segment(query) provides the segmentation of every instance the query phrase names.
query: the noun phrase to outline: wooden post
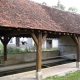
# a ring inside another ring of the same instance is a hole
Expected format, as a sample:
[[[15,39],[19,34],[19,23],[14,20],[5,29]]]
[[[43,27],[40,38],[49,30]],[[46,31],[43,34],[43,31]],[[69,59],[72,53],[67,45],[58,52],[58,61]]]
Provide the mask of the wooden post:
[[[37,50],[36,48],[37,51],[36,56],[36,72],[37,70],[36,75],[37,80],[42,80],[42,70],[41,72],[42,64],[42,33],[39,33],[38,36],[38,44],[36,46]]]
[[[77,52],[76,57],[77,55],[76,63],[76,67],[79,68],[80,60],[80,36],[76,37],[77,36],[72,36],[72,38],[76,44],[77,48]]]
[[[19,37],[16,37],[16,46],[19,47],[20,45],[20,41]]]
[[[4,50],[4,61],[7,61],[7,45],[8,37],[4,36],[4,44],[3,42]]]
[[[42,33],[39,33],[38,38],[38,44],[36,45],[37,47],[36,46],[37,50],[36,57],[37,58],[36,65],[37,67],[36,68],[38,72],[42,70],[41,69],[42,61],[41,62],[42,58],[42,39],[41,41],[42,37]]]
[[[4,46],[4,61],[7,61],[7,44],[2,45]]]
[[[3,40],[0,36],[0,39],[3,44],[4,50],[3,48],[4,54],[4,61],[8,60],[7,59],[7,45],[11,38],[11,37],[4,36],[4,38]]]
[[[77,56],[76,67],[79,68],[80,68],[80,37],[78,35],[78,39],[77,50]]]
[[[42,44],[47,36],[47,34],[44,34],[43,37],[41,32],[39,32],[37,37],[35,33],[33,33],[31,34],[33,39],[36,44],[36,76],[37,80],[42,80],[42,73],[41,69],[42,65]]]

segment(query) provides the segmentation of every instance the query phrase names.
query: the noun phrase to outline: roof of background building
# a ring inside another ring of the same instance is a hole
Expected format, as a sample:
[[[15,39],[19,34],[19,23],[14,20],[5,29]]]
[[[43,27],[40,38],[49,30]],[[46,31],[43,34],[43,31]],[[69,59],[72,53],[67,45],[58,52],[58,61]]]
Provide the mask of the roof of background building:
[[[2,27],[6,27],[21,28],[35,29],[46,30],[60,32],[64,32],[75,33],[80,34],[80,15],[78,14],[73,14],[69,12],[63,11],[48,7],[48,6],[41,5],[36,3],[32,1],[26,0],[0,0],[0,26]]]

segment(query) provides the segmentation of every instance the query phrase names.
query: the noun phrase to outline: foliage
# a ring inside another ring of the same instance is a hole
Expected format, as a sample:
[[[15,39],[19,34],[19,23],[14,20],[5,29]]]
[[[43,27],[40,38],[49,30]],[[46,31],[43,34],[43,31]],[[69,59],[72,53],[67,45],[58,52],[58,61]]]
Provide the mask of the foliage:
[[[42,2],[43,5],[47,5],[47,3],[46,2]]]
[[[67,74],[64,76],[50,76],[44,79],[45,80],[80,80],[80,70],[77,71],[72,73],[72,72]]]
[[[29,51],[27,52],[36,52],[36,49],[32,48],[27,50]]]
[[[3,46],[4,45],[0,44],[0,55],[3,55]]]
[[[65,6],[61,4],[60,3],[60,8],[61,10],[65,10]]]
[[[58,47],[53,47],[55,48],[46,49],[48,48],[42,48],[42,51],[47,51],[58,50]]]
[[[7,49],[7,53],[10,54],[21,53],[25,53],[29,51],[26,49],[23,50],[19,48],[15,47],[16,48],[12,47],[8,47]]]
[[[58,47],[53,47],[55,48],[51,48],[51,50],[58,50]]]
[[[77,13],[78,9],[75,7],[70,7],[68,10],[68,11],[73,13]]]
[[[22,53],[35,52],[36,51],[36,47],[34,45],[33,47],[29,49],[25,48],[23,49],[16,47],[7,47],[7,54],[11,54]],[[42,48],[42,51],[47,51],[58,50],[58,48],[56,47],[54,48],[49,49],[45,48]],[[4,45],[0,44],[0,55],[3,55],[3,46]]]
[[[26,49],[22,50],[22,49],[15,47],[8,47],[7,50],[7,54],[11,54],[22,53],[27,53],[29,51]],[[3,55],[3,47],[0,51],[0,55]]]
[[[65,6],[61,4],[60,5],[59,9],[57,6],[53,6],[51,7],[55,8],[62,10],[65,10]]]
[[[47,51],[49,49],[45,48],[42,48],[42,51]]]
[[[69,12],[76,13],[78,12],[78,9],[75,7],[70,7],[68,10]],[[52,6],[52,8],[60,9],[61,10],[65,10],[65,6],[61,4],[58,4],[61,6],[57,7],[59,6]]]

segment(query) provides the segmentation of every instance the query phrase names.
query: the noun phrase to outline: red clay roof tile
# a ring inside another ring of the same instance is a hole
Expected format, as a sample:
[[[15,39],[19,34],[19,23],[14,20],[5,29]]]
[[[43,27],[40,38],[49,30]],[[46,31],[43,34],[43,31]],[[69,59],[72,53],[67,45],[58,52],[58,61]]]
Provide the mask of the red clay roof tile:
[[[71,14],[73,13],[66,12],[52,8],[42,5],[36,3],[28,0],[0,0],[0,26],[8,27],[23,28],[37,29],[46,30],[54,31],[63,32],[76,33],[80,34],[80,15],[76,14]]]

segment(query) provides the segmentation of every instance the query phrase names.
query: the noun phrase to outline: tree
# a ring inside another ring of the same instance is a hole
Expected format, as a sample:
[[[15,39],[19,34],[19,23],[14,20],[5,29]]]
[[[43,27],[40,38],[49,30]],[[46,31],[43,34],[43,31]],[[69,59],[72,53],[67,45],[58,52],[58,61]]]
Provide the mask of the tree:
[[[65,10],[65,6],[61,4],[60,3],[60,8],[61,10]]]
[[[73,13],[77,13],[78,9],[75,7],[70,7],[68,10],[68,11]]]
[[[51,7],[55,8],[62,10],[65,10],[65,6],[61,4],[60,5],[59,9],[57,6],[53,6]]]
[[[42,2],[43,5],[47,5],[47,3],[46,2]]]

